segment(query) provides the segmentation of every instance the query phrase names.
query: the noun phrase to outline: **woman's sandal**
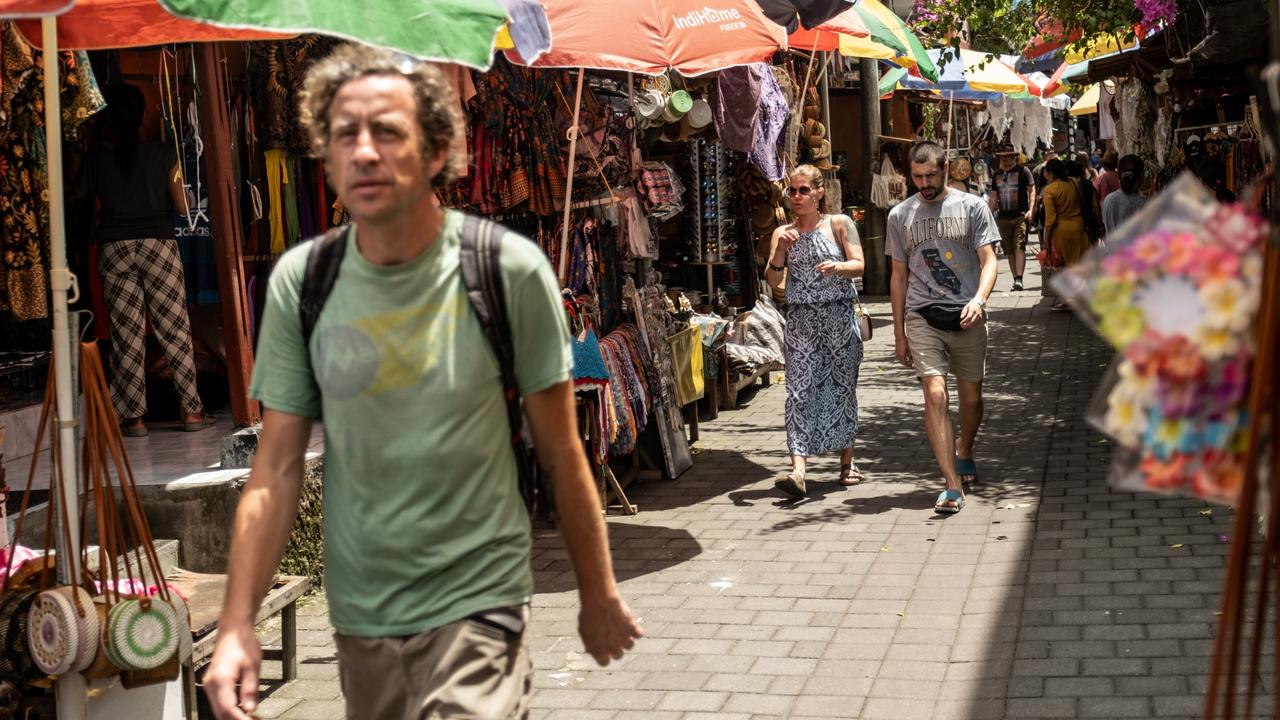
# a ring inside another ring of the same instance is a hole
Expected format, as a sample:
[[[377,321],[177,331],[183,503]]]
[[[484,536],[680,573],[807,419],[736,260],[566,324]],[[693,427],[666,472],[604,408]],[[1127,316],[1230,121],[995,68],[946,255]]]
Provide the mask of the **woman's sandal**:
[[[864,476],[856,464],[840,465],[840,473],[837,482],[839,485],[847,487],[855,485],[863,480]]]
[[[804,473],[792,471],[775,482],[775,488],[795,498],[802,498],[806,497],[806,486]]]

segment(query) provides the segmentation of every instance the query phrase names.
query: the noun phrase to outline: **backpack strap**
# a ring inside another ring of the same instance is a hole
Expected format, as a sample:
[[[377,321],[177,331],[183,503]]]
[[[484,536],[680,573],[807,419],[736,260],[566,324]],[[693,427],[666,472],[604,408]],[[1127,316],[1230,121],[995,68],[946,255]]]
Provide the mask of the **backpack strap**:
[[[519,388],[515,370],[515,353],[500,264],[501,248],[505,229],[493,222],[466,214],[463,224],[460,251],[461,274],[468,300],[480,323],[500,366],[503,395],[506,406],[510,432],[510,439],[517,461],[520,491],[527,506],[532,512],[536,490],[535,470],[522,439],[523,415]]]
[[[336,283],[340,267],[346,251],[351,226],[343,225],[329,230],[323,235],[315,239],[309,252],[300,291],[299,309],[304,346],[309,351],[309,342],[315,330],[320,315]]]

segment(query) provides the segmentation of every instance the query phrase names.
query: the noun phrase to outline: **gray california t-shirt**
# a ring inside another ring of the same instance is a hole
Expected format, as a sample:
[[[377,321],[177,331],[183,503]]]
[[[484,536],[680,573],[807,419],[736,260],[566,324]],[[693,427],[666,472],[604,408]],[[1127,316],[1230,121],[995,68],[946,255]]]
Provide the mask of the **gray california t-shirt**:
[[[917,310],[928,305],[963,306],[977,295],[981,274],[981,265],[977,251],[982,246],[999,243],[1000,235],[992,213],[984,200],[971,194],[949,190],[940,203],[927,203],[917,194],[893,208],[888,217],[886,254],[894,260],[906,263],[909,271],[906,299],[906,310]]]

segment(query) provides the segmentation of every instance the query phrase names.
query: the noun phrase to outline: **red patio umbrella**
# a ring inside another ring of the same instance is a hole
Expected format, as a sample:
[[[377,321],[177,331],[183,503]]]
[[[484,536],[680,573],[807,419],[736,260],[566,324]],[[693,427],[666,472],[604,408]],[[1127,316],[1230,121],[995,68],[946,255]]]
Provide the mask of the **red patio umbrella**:
[[[740,65],[769,60],[775,52],[788,47],[784,28],[768,19],[754,0],[720,0],[712,6],[701,0],[634,0],[630,2],[601,2],[597,0],[543,0],[553,39],[552,48],[532,64],[538,67],[575,67],[629,71],[656,76],[671,69],[689,77]]]
[[[41,3],[74,6],[58,18],[58,48],[80,50],[137,47],[176,43],[212,41],[238,41],[287,38],[292,36],[255,30],[230,29],[180,18],[169,13],[155,0],[0,0],[0,15],[7,14],[7,3],[26,4]],[[40,23],[34,20],[18,21],[19,30],[35,46],[42,47]]]

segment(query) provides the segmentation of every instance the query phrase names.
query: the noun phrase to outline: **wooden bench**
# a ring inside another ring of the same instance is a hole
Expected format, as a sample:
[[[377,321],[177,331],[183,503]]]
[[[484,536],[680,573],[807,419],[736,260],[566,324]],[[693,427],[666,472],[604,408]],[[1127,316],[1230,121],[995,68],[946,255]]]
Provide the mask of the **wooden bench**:
[[[183,668],[183,678],[187,715],[193,720],[197,717],[195,688],[196,670],[210,658],[214,650],[217,637],[217,623],[225,601],[227,577],[220,574],[201,574],[178,569],[166,578],[166,582],[174,587],[187,599],[192,629],[192,655]],[[279,613],[282,624],[281,648],[263,648],[263,659],[281,661],[284,682],[297,678],[297,636],[296,601],[310,589],[310,579],[303,576],[278,576],[263,601],[255,619],[255,626]]]

